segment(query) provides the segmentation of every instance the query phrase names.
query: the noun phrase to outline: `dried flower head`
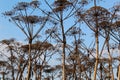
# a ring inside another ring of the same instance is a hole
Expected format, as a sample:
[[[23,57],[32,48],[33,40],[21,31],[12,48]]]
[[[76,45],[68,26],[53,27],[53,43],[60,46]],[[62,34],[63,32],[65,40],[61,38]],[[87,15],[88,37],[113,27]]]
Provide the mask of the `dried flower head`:
[[[66,9],[71,6],[72,3],[68,2],[70,1],[64,0],[56,0],[54,3],[55,7],[54,10],[55,12],[64,11],[62,10]]]
[[[93,7],[86,11],[84,17],[87,22],[91,25],[95,27],[96,25],[96,18],[98,22],[98,23],[107,22],[109,21],[111,17],[110,12],[106,9],[102,7],[98,6],[94,7]]]
[[[35,8],[39,6],[40,5],[39,1],[32,1],[30,4],[31,6]]]
[[[29,3],[25,2],[21,2],[19,3],[18,4],[16,7],[13,8],[16,10],[24,10],[29,7]]]
[[[88,0],[82,0],[78,3],[80,4],[84,6],[84,5],[88,4]]]
[[[23,21],[24,22],[34,24],[39,22],[40,21],[40,17],[38,16],[33,15],[31,16],[24,16],[22,17]]]
[[[10,16],[14,15],[15,12],[13,11],[8,11],[2,14],[6,16]]]

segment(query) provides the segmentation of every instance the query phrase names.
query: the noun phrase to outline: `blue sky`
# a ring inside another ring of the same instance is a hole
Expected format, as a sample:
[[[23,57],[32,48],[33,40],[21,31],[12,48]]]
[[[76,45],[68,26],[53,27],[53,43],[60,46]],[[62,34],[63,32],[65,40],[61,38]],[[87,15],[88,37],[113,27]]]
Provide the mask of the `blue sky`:
[[[3,12],[11,10],[14,5],[15,7],[15,4],[19,3],[17,2],[26,1],[33,1],[31,0],[0,0],[0,36],[0,40],[6,39],[15,38],[20,41],[26,40],[25,39],[25,37],[21,31],[12,23],[8,21],[8,18],[5,18],[1,13],[3,13]],[[97,5],[101,5],[107,8],[109,8],[114,4],[112,3],[117,2],[120,0],[102,0],[104,1],[100,3]]]
[[[11,10],[14,5],[15,7],[15,4],[19,3],[17,2],[25,1],[23,0],[0,0],[0,40],[5,39],[16,38],[16,39],[21,41],[22,39],[23,41],[23,36],[25,35],[21,34],[21,32],[14,24],[9,22],[7,17],[6,19],[1,13],[3,13],[3,12]],[[25,0],[26,2],[27,0]],[[31,1],[29,0],[27,1]]]

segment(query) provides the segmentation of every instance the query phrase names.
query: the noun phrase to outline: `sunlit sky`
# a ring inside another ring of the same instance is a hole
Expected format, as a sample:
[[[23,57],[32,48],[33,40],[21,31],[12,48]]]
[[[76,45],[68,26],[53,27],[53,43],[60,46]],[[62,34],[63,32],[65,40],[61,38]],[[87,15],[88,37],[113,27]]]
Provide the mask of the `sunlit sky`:
[[[8,18],[5,18],[1,13],[3,13],[3,12],[11,10],[14,5],[15,7],[15,4],[19,3],[17,2],[28,1],[33,1],[31,0],[0,0],[0,36],[0,40],[14,38],[18,40],[19,41],[24,41],[25,39],[25,37],[21,31],[12,23],[8,21]],[[98,5],[101,5],[106,8],[110,8],[114,3],[120,1],[118,0],[103,0],[103,2],[99,2]]]

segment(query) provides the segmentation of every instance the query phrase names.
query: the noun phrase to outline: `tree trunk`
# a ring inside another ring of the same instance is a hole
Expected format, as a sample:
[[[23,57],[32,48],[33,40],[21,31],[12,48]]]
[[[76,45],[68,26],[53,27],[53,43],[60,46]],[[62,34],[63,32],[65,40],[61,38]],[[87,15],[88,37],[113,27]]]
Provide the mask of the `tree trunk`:
[[[119,63],[118,70],[118,79],[116,80],[120,80],[120,65]]]
[[[77,61],[73,62],[74,66],[73,70],[74,68],[73,73],[73,80],[76,80],[76,62]]]
[[[96,22],[95,31],[95,35],[96,47],[96,60],[94,68],[94,76],[93,80],[96,80],[97,70],[98,64],[99,52],[99,32],[98,21],[98,17],[99,16],[95,15],[95,24]],[[97,13],[96,10],[96,5],[97,7],[96,0],[94,0],[95,12],[96,13]]]
[[[62,80],[66,80],[66,75],[65,62],[65,44],[63,42],[63,47],[62,60]]]
[[[99,50],[99,45],[98,32],[98,28],[95,36],[96,38],[96,60],[94,70],[94,76],[93,80],[96,80],[96,76],[97,72],[98,62]]]
[[[107,43],[107,47],[109,58],[109,76],[111,76],[111,79],[114,80],[114,76],[112,64],[112,58],[110,52],[110,51],[109,38],[109,32],[106,33],[107,40],[106,45]],[[110,80],[110,79],[109,78],[109,80]]]
[[[66,58],[65,51],[66,43],[66,39],[64,31],[63,20],[63,12],[61,10],[60,15],[60,25],[61,27],[63,40],[62,41],[62,80],[66,80],[66,75],[65,62],[65,56]]]
[[[42,78],[42,69],[40,69],[39,78],[39,80],[43,79]]]
[[[39,80],[37,78],[37,72],[36,71],[34,72],[35,76],[35,80]]]
[[[120,63],[119,61],[118,70],[118,79],[116,80],[120,80]],[[118,47],[119,53],[120,54],[120,41]],[[120,55],[118,56],[120,57]],[[120,37],[119,36],[119,38],[120,38]]]
[[[21,80],[23,76],[23,72],[24,72],[26,65],[27,67],[27,62],[26,62],[21,69],[19,74],[19,78],[15,80]]]
[[[5,76],[4,71],[2,75],[2,80],[5,80]]]
[[[30,80],[31,76],[31,66],[32,68],[31,63],[31,49],[32,41],[33,40],[29,39],[29,56],[28,65],[28,69],[27,80]]]
[[[111,79],[108,80],[114,80],[114,76],[112,64],[112,58],[110,54],[110,52],[108,52],[109,54],[109,76],[111,76]]]

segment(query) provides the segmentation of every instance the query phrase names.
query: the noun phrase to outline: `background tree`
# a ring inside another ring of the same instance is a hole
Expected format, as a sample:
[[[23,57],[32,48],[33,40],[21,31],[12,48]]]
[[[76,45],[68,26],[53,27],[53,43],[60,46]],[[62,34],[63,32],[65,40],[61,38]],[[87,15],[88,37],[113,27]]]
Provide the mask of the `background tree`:
[[[31,68],[32,69],[31,63],[32,65],[31,58],[32,58],[31,55],[31,47],[33,40],[37,37],[38,37],[39,32],[43,29],[48,19],[49,15],[45,16],[36,16],[39,15],[35,12],[37,7],[39,6],[39,2],[37,1],[31,1],[33,2],[28,3],[30,2],[21,2],[16,5],[17,6],[12,9],[14,10],[9,11],[4,13],[5,16],[9,16],[11,21],[16,24],[17,27],[24,33],[28,40],[29,48],[29,59],[28,57],[29,61],[28,70],[27,80],[29,80],[31,76],[31,70],[32,72]],[[35,26],[40,26],[36,28]]]
[[[57,24],[54,28],[58,29],[56,33],[55,31],[53,34],[55,38],[54,39],[58,42],[59,42],[62,47],[62,80],[66,80],[66,75],[67,77],[66,72],[66,66],[65,68],[66,63],[65,62],[67,53],[66,52],[66,46],[67,42],[66,37],[67,39],[66,35],[69,30],[77,24],[78,23],[73,20],[70,20],[70,19],[74,17],[75,13],[76,12],[75,7],[78,2],[79,1],[76,1],[72,0],[74,1],[68,0],[57,0],[53,2],[54,6],[51,6],[51,3],[50,5],[48,0],[45,0],[46,4],[48,5],[50,10],[49,12],[52,12],[52,15],[50,16],[53,21],[54,18],[54,20]],[[68,27],[65,23],[69,21],[69,19],[71,22],[72,24],[69,26]]]
[[[109,57],[110,61],[112,60],[112,58],[110,54],[109,42],[110,38],[110,34],[109,30],[110,31],[112,27],[113,17],[115,15],[111,15],[111,13],[106,9],[102,7],[98,6],[97,5],[97,0],[94,0],[93,3],[94,3],[93,7],[88,10],[84,13],[82,14],[80,11],[78,14],[80,17],[87,25],[93,32],[94,30],[95,35],[95,39],[96,43],[95,42],[96,48],[96,63],[94,67],[94,80],[96,80],[97,70],[98,64],[99,66],[98,62],[99,63],[98,61],[100,57],[100,55],[98,55],[102,52],[99,51],[99,42],[100,44],[99,40],[99,36],[101,36],[105,38],[106,39],[108,40],[105,40],[105,44],[107,44]],[[104,36],[106,35],[102,35],[104,34],[100,32],[101,30],[102,29],[106,30],[103,32],[108,35]],[[114,75],[112,71],[112,80],[114,80]],[[103,27],[105,28],[102,28]],[[111,67],[112,69],[112,66]]]

